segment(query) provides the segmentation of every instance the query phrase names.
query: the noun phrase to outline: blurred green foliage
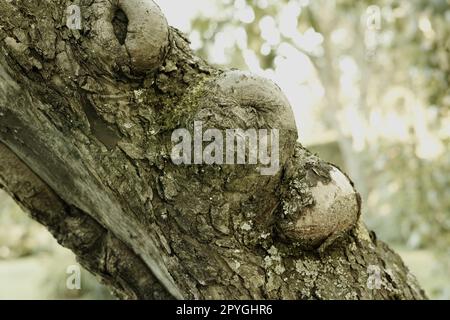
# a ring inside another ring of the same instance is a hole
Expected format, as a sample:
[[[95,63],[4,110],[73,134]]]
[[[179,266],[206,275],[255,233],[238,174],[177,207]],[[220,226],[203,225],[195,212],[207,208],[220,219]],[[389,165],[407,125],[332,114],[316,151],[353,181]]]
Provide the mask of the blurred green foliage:
[[[85,270],[80,269],[80,289],[71,289],[66,286],[67,281],[72,274],[67,272],[69,266],[78,265],[73,254],[69,250],[62,248],[44,227],[27,216],[7,194],[0,190],[0,299],[112,299],[111,295],[105,287],[99,284],[97,279]]]

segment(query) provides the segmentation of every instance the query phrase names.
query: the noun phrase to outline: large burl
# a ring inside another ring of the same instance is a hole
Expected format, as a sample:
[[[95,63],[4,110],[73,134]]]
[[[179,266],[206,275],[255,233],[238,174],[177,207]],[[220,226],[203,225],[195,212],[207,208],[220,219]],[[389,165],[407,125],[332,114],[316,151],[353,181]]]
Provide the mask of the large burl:
[[[340,259],[373,240],[359,222],[360,206],[359,197],[348,177],[337,168],[313,155],[298,142],[297,129],[291,107],[280,89],[270,81],[251,74],[234,70],[217,70],[192,54],[185,36],[169,26],[159,8],[150,0],[75,1],[81,11],[81,30],[71,30],[66,24],[70,0],[23,2],[0,0],[1,19],[0,139],[70,208],[99,224],[134,253],[158,280],[171,296],[178,298],[300,298],[313,295],[317,298],[356,298],[355,286],[365,286],[366,264]],[[182,128],[193,133],[195,122],[201,122],[204,129],[278,130],[278,158],[274,174],[263,174],[263,164],[175,164],[171,159],[173,131]],[[99,259],[103,274],[115,275],[127,262],[111,259],[118,256],[117,249],[107,242],[104,258]],[[81,245],[72,241],[71,245],[88,252],[98,247],[98,240],[93,232]],[[125,297],[138,296],[135,290],[115,285],[118,293]],[[41,212],[39,219],[45,224],[56,217]],[[330,283],[339,284],[339,290],[330,290]],[[329,251],[334,254],[334,260],[326,260]],[[67,231],[75,236],[81,229]]]

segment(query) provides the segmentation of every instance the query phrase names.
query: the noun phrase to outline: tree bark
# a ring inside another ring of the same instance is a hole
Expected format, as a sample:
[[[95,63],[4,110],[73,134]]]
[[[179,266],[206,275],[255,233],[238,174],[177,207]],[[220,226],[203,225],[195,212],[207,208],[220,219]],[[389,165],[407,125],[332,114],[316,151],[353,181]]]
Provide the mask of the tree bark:
[[[102,279],[121,299],[423,299],[425,294],[399,257],[365,228],[361,220],[361,201],[350,180],[336,167],[317,158],[300,145],[290,106],[278,87],[269,81],[237,70],[217,70],[194,55],[185,36],[169,26],[159,8],[150,0],[0,1],[0,184],[35,219],[47,227],[61,244],[74,251],[82,265]],[[274,175],[265,175],[261,164],[233,165],[177,165],[170,159],[173,147],[172,133],[180,127],[195,132],[194,121],[202,121],[204,128],[279,130],[279,169]],[[68,29],[67,19],[75,13],[68,7],[78,5],[82,17],[80,30]],[[371,270],[379,270],[375,280]]]

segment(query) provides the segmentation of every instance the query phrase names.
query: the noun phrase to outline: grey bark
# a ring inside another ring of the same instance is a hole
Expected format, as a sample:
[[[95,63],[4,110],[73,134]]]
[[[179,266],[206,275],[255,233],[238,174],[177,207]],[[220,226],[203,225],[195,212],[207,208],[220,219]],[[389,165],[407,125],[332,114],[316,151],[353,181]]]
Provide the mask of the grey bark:
[[[66,24],[69,1],[0,1],[0,183],[32,217],[46,226],[60,243],[74,251],[82,265],[98,276],[122,299],[421,299],[426,297],[400,258],[362,225],[360,199],[351,182],[338,168],[319,159],[300,145],[290,106],[281,91],[270,81],[234,70],[217,70],[191,53],[187,39],[178,31],[169,27],[158,7],[150,0],[74,1],[82,10],[82,30],[70,30]],[[193,130],[193,121],[203,121],[206,128],[280,129],[280,170],[273,176],[260,175],[257,165],[176,165],[171,161],[172,131],[181,128]],[[377,289],[369,285],[372,267],[379,267],[381,283]]]

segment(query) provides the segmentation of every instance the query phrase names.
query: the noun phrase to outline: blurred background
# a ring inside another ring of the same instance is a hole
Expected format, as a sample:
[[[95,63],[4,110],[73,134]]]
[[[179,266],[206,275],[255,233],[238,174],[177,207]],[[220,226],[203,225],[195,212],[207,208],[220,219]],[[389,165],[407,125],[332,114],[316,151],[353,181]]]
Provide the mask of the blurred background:
[[[352,177],[363,198],[363,211],[365,223],[398,252],[417,278],[431,299],[450,299],[450,31],[450,0],[381,1],[319,0],[157,0],[171,25],[186,33],[194,50],[205,59],[220,67],[247,70],[273,80],[282,88],[293,106],[302,143],[325,159],[338,165]],[[72,254],[59,246],[43,227],[29,219],[8,196],[0,191],[0,299],[112,299],[107,290],[84,270],[81,275],[81,290],[67,290],[68,266],[77,265]]]

